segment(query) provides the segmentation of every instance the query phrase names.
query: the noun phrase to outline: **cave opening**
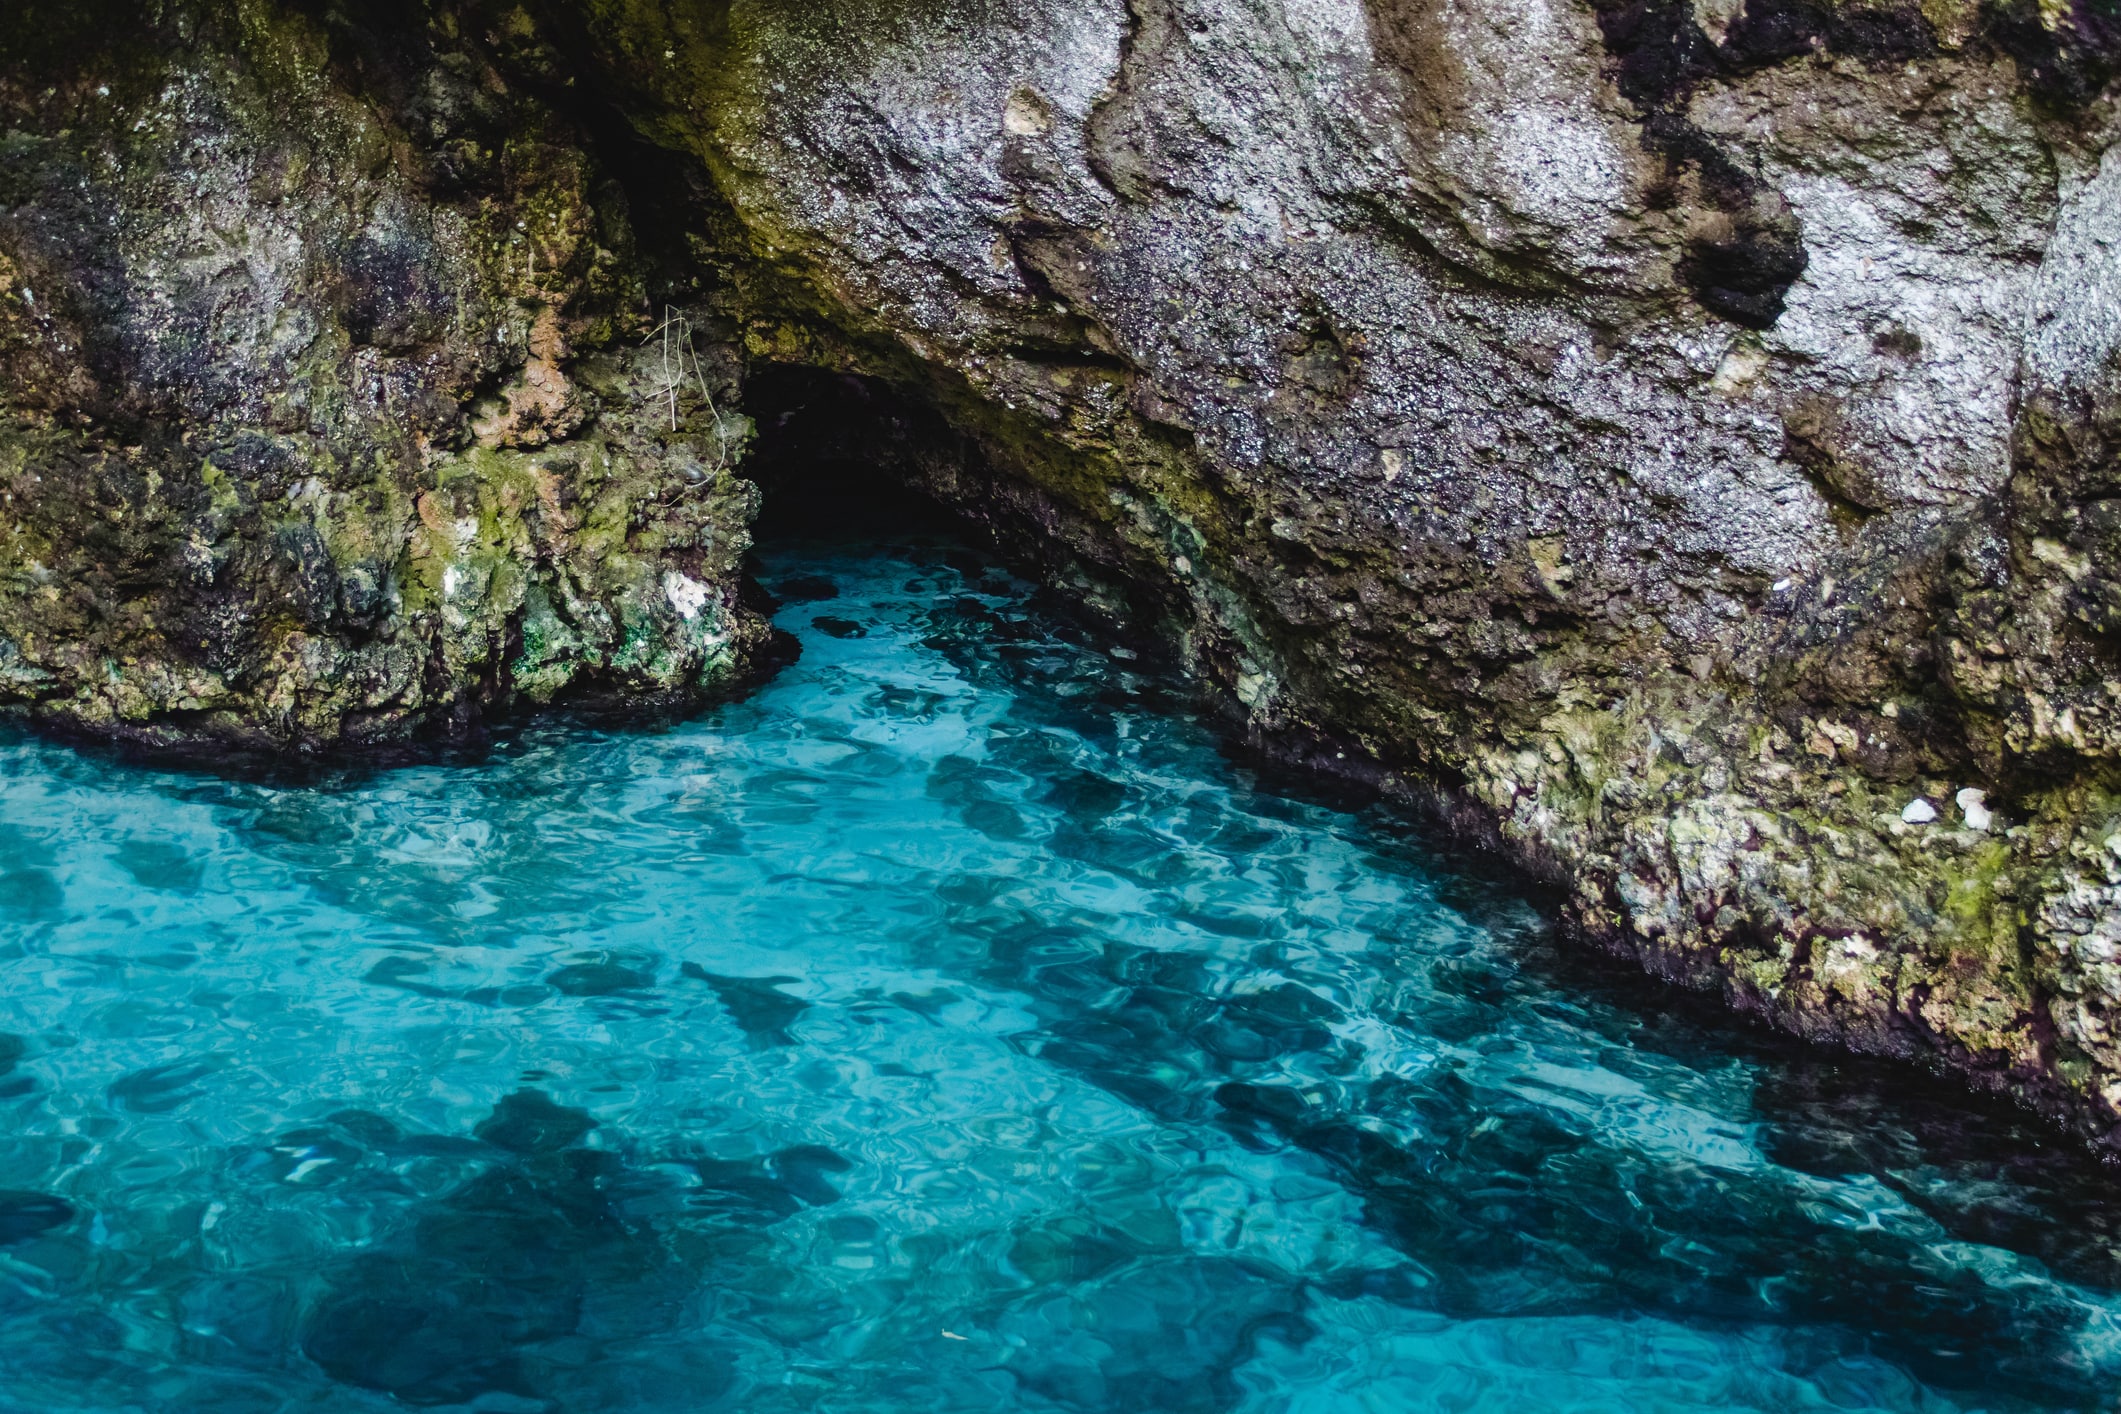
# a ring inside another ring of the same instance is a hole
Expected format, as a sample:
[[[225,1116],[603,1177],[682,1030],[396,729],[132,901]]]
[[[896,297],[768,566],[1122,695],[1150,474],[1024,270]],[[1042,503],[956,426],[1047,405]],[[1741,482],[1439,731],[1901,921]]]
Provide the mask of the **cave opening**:
[[[1130,651],[1189,664],[1198,683],[1219,679],[1198,671],[1215,658],[1169,569],[1014,459],[1020,449],[1005,439],[999,451],[952,420],[950,393],[811,365],[760,363],[746,372],[742,387],[743,409],[757,428],[738,473],[759,486],[763,505],[753,527],[754,546],[762,550],[797,540],[855,542],[912,536],[941,540],[1038,585],[1042,608]],[[1192,650],[1178,651],[1190,631],[1195,637]]]
[[[767,364],[754,368],[744,383],[744,406],[758,430],[741,472],[761,489],[762,509],[753,529],[755,541],[763,545],[791,540],[847,540],[913,533],[975,538],[978,524],[964,509],[936,495],[936,472],[947,466],[961,466],[975,453],[938,412],[878,379],[805,365]]]

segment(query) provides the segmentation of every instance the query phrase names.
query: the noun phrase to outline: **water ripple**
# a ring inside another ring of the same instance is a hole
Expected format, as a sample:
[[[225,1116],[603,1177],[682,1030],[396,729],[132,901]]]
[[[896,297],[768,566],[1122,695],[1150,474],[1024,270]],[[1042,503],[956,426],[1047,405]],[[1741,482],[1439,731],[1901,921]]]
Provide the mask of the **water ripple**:
[[[309,788],[148,771],[17,737],[0,743],[0,1409],[838,1411],[2009,1410],[2103,1408],[2121,1376],[2121,1223],[2106,1176],[2019,1124],[1908,1078],[1763,1042],[1671,1013],[1668,997],[1557,952],[1538,909],[1511,886],[1448,866],[1400,819],[1278,792],[1221,754],[1176,687],[1037,612],[1032,594],[951,545],[786,546],[766,566],[805,656],[757,697],[660,735],[535,727],[480,766],[432,766]]]

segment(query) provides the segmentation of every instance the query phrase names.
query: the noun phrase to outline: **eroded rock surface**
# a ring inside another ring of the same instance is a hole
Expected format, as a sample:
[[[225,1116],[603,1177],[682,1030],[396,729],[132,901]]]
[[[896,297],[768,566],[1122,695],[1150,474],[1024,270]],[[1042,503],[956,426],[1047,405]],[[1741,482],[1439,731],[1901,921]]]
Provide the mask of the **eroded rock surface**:
[[[633,248],[626,209],[571,126],[432,18],[365,32],[265,6],[44,6],[10,24],[0,75],[0,695],[58,726],[161,744],[219,741],[280,752],[464,735],[492,708],[558,696],[690,701],[739,680],[766,631],[736,593],[754,491],[729,473],[746,429],[716,407],[730,374],[685,309],[668,311],[683,338],[673,353]]]
[[[1585,932],[1802,1035],[1943,1063],[2121,1145],[2121,520],[2114,448],[2121,403],[2121,181],[2112,93],[2121,26],[2094,0],[1495,0],[548,0],[522,5],[434,2],[379,27],[430,36],[395,90],[342,59],[262,66],[257,34],[295,34],[327,56],[347,21],[237,6],[136,88],[7,89],[8,392],[14,513],[0,676],[48,717],[163,723],[196,709],[285,739],[585,679],[625,692],[724,673],[748,630],[733,587],[739,500],[704,396],[675,433],[641,390],[663,374],[633,343],[657,309],[596,166],[622,146],[633,205],[660,191],[704,330],[724,314],[749,366],[823,369],[919,415],[847,421],[848,436],[1119,616],[1158,623],[1265,741],[1382,770],[1565,884]],[[298,83],[313,84],[296,125],[197,117]],[[592,549],[596,499],[655,509]],[[161,633],[168,680],[105,669]],[[687,457],[716,466],[703,502],[669,494]],[[468,104],[452,83],[500,108],[482,135],[458,131]],[[449,567],[478,562],[472,609],[454,610]],[[306,524],[334,588],[305,579]],[[71,282],[78,310],[18,293]],[[241,250],[214,266],[194,228]],[[687,619],[671,574],[708,596]]]
[[[2121,837],[2116,837],[2111,426],[2116,348],[2110,18],[2088,6],[1396,0],[733,1],[725,6],[580,5],[560,15],[641,131],[701,165],[732,210],[753,356],[870,373],[935,406],[974,450],[909,450],[908,472],[1109,601],[1160,615],[1264,737],[1446,783],[1451,807],[1569,886],[1579,923],[1647,964],[1811,1037],[1946,1062],[2114,1142],[2121,1113]]]

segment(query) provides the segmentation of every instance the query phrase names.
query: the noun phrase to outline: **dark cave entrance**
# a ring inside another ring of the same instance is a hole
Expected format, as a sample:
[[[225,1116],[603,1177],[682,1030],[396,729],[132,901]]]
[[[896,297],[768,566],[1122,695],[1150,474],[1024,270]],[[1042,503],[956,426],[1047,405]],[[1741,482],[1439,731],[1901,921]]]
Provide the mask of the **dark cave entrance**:
[[[763,500],[753,537],[761,545],[791,539],[853,540],[912,534],[932,534],[984,541],[978,517],[968,508],[947,503],[936,493],[937,480],[975,460],[977,451],[936,412],[880,380],[808,366],[769,364],[753,368],[744,384],[744,408],[757,426],[756,440],[739,473],[758,484]]]
[[[926,389],[808,365],[758,364],[749,370],[743,384],[743,408],[758,431],[737,472],[761,488],[761,511],[753,526],[752,582],[757,585],[763,557],[794,542],[826,542],[857,551],[911,541],[939,551],[959,570],[1002,571],[1037,585],[1037,607],[1093,638],[1158,662],[1176,664],[1188,621],[1183,602],[1156,566],[1028,477],[991,457],[980,439],[955,426]],[[1197,677],[1198,657],[1185,670]]]
[[[1191,620],[1182,596],[1169,581],[1167,571],[1026,475],[992,458],[980,439],[955,426],[929,392],[879,379],[804,365],[760,364],[749,370],[743,385],[743,409],[756,425],[756,439],[738,469],[762,491],[762,509],[753,527],[754,546],[763,551],[796,539],[853,545],[911,537],[950,543],[965,562],[981,561],[1038,584],[1041,607],[1131,651],[1170,661]]]

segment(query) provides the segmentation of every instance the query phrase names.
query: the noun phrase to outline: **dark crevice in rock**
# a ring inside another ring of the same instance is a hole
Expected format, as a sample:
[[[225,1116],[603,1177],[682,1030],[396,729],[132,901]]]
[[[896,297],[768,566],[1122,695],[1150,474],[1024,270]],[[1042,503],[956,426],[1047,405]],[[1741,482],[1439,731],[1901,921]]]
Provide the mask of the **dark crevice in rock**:
[[[1717,45],[1700,29],[1686,0],[1635,0],[1631,3],[1601,3],[1595,9],[1607,49],[1614,56],[1617,86],[1644,115],[1642,147],[1664,159],[1667,173],[1660,189],[1648,194],[1652,206],[1676,204],[1683,187],[1692,184],[1716,216],[1689,235],[1679,274],[1704,308],[1743,327],[1770,329],[1782,315],[1788,292],[1809,265],[1800,224],[1784,199],[1684,116],[1686,95],[1702,80],[1753,64],[1746,51]],[[1761,33],[1795,34],[1792,25],[1775,28],[1763,17]],[[1733,27],[1732,45],[1745,20]]]
[[[1613,57],[1615,80],[1622,95],[1646,114],[1666,110],[1698,82],[1721,71],[1717,47],[1699,27],[1686,0],[1606,0],[1593,5],[1606,48]]]
[[[1682,105],[1689,91],[1707,79],[1741,74],[1803,57],[1838,54],[1875,64],[1900,63],[1939,52],[1935,29],[1915,4],[1862,5],[1813,0],[1748,0],[1717,41],[1703,30],[1691,0],[1592,0],[1621,93],[1645,112],[1671,111]]]
[[[2052,10],[2040,0],[1990,0],[1983,8],[1984,34],[1991,43],[2017,61],[2022,78],[2035,98],[2052,111],[2067,114],[2090,105],[2121,71],[2121,4],[2114,0],[2064,0]]]
[[[1593,0],[1622,94],[1645,111],[1668,110],[1682,103],[1689,89],[1712,77],[1737,75],[1799,59],[1840,55],[1874,65],[1902,64],[1942,53],[1937,27],[1914,3],[1855,4],[1824,0],[1748,0],[1717,41],[1702,31],[1689,0]],[[2089,104],[2121,69],[2121,5],[2114,0],[2065,0],[2054,6],[2035,0],[1987,0],[1962,45],[1990,46],[2016,60],[2029,92],[2052,109],[2066,112]]]
[[[1803,245],[1801,225],[1778,194],[1759,186],[1746,197],[1719,204],[1724,220],[1712,222],[1710,232],[1690,238],[1678,273],[1704,308],[1744,327],[1764,330],[1773,327],[1785,309],[1788,292],[1808,266],[1809,257]],[[1650,142],[1651,149],[1674,159],[1674,151]]]
[[[1915,3],[1881,4],[1850,4],[1827,0],[1749,0],[1741,14],[1729,25],[1717,53],[1727,71],[1741,72],[1815,54],[1841,54],[1874,64],[1902,63],[1939,52],[1935,29]]]

